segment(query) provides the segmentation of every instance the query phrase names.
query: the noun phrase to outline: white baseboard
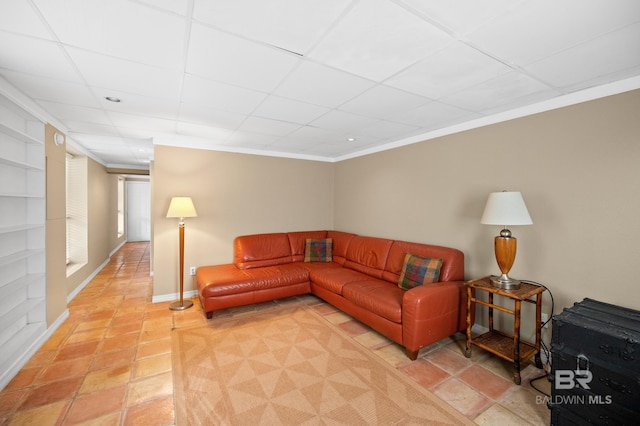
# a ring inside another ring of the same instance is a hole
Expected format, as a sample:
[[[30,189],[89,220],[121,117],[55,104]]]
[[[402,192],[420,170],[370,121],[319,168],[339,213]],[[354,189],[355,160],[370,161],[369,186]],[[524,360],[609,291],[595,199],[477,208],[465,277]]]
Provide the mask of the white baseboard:
[[[179,293],[172,293],[174,294],[157,295],[152,297],[152,303],[159,303],[163,302],[179,300],[180,296]],[[189,291],[185,291],[182,298],[189,298],[194,297],[198,295],[197,290],[193,290]]]
[[[81,291],[85,288],[110,261],[112,256],[127,243],[126,239],[109,253],[109,257],[80,284],[76,288],[72,293],[67,296],[67,303],[70,303],[79,293]]]
[[[67,296],[67,304],[71,302],[79,293],[82,290],[92,281],[95,276],[110,262],[110,258],[107,259],[79,285],[74,289],[74,291]]]
[[[125,240],[120,244],[113,250],[109,253],[109,258],[110,258],[120,249],[128,242]]]
[[[69,316],[69,311],[67,308],[52,324],[52,325],[36,338],[25,352],[18,356],[12,365],[5,371],[0,374],[0,391],[14,378],[33,356],[38,351]]]

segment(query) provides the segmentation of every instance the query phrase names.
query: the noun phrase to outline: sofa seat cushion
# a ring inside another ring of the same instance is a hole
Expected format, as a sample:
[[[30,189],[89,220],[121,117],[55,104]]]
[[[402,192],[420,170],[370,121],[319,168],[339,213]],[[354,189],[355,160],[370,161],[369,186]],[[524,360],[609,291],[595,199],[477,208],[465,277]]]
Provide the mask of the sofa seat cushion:
[[[247,269],[239,269],[234,265],[222,265],[199,268],[197,272],[197,281],[199,289],[203,297],[211,297],[229,295],[297,284],[309,282],[309,271],[295,263]]]
[[[311,269],[309,276],[311,281],[316,285],[337,294],[342,295],[344,286],[349,283],[363,281],[372,278],[363,273],[353,270],[338,266],[339,267],[319,268]],[[338,265],[334,263],[331,265]]]
[[[381,280],[373,280],[348,283],[343,288],[343,297],[360,307],[396,323],[402,323],[402,302],[405,291],[396,286]]]

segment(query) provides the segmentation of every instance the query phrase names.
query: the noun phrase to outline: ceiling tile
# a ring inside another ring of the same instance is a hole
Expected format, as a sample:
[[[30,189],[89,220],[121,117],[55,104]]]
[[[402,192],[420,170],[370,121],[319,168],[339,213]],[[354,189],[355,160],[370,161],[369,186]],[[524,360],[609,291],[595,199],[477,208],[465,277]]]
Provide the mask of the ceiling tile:
[[[453,124],[465,120],[476,119],[481,115],[449,105],[434,101],[414,109],[390,116],[390,120],[412,125],[428,129],[432,129],[440,126]]]
[[[90,89],[82,84],[50,79],[12,71],[0,71],[3,76],[15,86],[20,87],[22,92],[34,100],[38,100],[56,102],[62,99],[68,104],[95,108],[99,108],[100,104]]]
[[[228,139],[233,132],[232,130],[208,125],[194,124],[196,123],[179,122],[177,125],[177,133],[183,135],[211,139],[216,142],[222,141]]]
[[[174,100],[178,101],[182,77],[179,72],[163,69],[73,48],[66,48],[69,54],[89,85],[106,89],[112,89],[119,92],[127,92],[139,95]]]
[[[128,148],[128,143],[122,137],[118,137],[90,134],[86,134],[74,132],[70,132],[68,136],[75,141],[82,143],[83,147],[90,150],[101,150],[105,151],[111,148],[119,147],[120,148]]]
[[[539,0],[527,2],[492,21],[487,25],[470,34],[469,39],[483,50],[487,51],[508,62],[521,65],[528,64],[609,32],[640,20],[640,2],[633,0],[593,0],[589,1],[579,0],[565,0],[560,2],[553,0]]]
[[[124,129],[121,136],[128,137],[138,137],[139,134],[145,134],[144,132],[140,133],[141,130],[148,132],[147,134],[152,136],[160,134],[171,133],[175,133],[176,129],[176,123],[174,120],[170,120],[158,118],[154,118],[147,116],[143,116],[109,111],[108,114],[114,124],[115,125]]]
[[[301,124],[306,124],[328,112],[328,108],[288,99],[283,98],[276,96],[268,96],[254,112],[255,116]]]
[[[136,0],[138,3],[145,4],[151,7],[163,9],[186,17],[189,7],[190,0]]]
[[[418,107],[431,101],[430,99],[390,87],[382,85],[379,85],[367,91],[341,106],[340,109],[357,114],[381,119],[400,112]]]
[[[184,80],[184,84],[182,94],[182,102],[194,106],[224,110],[234,113],[247,114],[251,113],[264,99],[266,95],[259,92],[243,88],[220,83],[187,74]]]
[[[60,103],[45,101],[39,101],[38,103],[46,110],[52,113],[54,116],[62,121],[69,120],[82,121],[96,124],[111,125],[112,123],[104,110],[97,108],[93,108],[75,105],[64,104]]]
[[[403,8],[391,2],[383,0],[368,0],[357,4],[329,33],[310,53],[309,57],[332,66],[378,81],[385,79],[423,58],[453,40],[449,35]]]
[[[372,118],[361,116],[347,112],[337,110],[333,110],[310,123],[311,126],[334,131],[337,131],[350,133],[367,126],[375,124],[378,120]]]
[[[327,144],[346,143],[347,135],[342,132],[338,132],[311,126],[303,126],[286,137],[287,139],[304,141],[305,144]]]
[[[123,164],[121,165],[136,163],[138,162],[128,149],[124,149],[121,151],[116,151],[113,149],[107,149],[103,150],[90,150],[93,154],[97,156],[107,163],[108,166],[118,165]]]
[[[152,97],[142,96],[130,93],[120,92],[116,90],[94,87],[92,89],[100,101],[100,106],[106,110],[130,114],[175,120],[178,116],[179,105],[178,101]],[[122,102],[112,102],[107,100],[106,97],[114,97],[120,99]]]
[[[513,71],[502,75],[488,81],[441,98],[442,102],[467,110],[477,112],[481,112],[493,109],[513,102],[513,100],[541,92],[548,92],[552,89],[536,80],[524,74]]]
[[[0,14],[0,30],[7,31],[39,38],[53,40],[52,36],[34,9],[29,2],[22,0],[2,0],[2,7],[4,12]]]
[[[481,1],[473,0],[458,0],[450,2],[432,2],[421,0],[401,0],[401,2],[414,9],[421,12],[425,16],[454,32],[458,34],[463,35],[483,24],[513,8],[524,0],[485,0]]]
[[[381,120],[372,125],[360,129],[354,134],[357,139],[360,139],[359,135],[373,136],[380,139],[385,139],[401,137],[406,134],[419,130],[419,127],[383,120]]]
[[[63,44],[154,66],[178,70],[183,70],[183,64],[186,29],[186,21],[179,16],[142,5],[129,0],[33,0]]]
[[[240,146],[244,148],[259,148],[273,143],[279,139],[277,136],[261,134],[245,131],[236,131],[227,139],[226,144],[236,146]]]
[[[283,137],[274,141],[268,145],[263,148],[267,150],[273,152],[291,152],[293,151],[297,152],[305,143],[298,138],[287,137]]]
[[[245,37],[301,54],[305,54],[308,50],[327,30],[351,2],[346,0],[271,0],[267,2],[251,0],[195,0],[193,14],[195,19],[232,33],[239,34]],[[251,9],[251,13],[246,12]]]
[[[566,50],[524,67],[529,71],[541,79],[557,87],[573,86],[582,82],[593,80],[600,84],[607,82],[597,78],[629,69],[631,71],[640,65],[640,23],[639,23],[608,34],[591,41]],[[632,76],[634,72],[627,76]]]
[[[462,43],[455,42],[449,45],[386,81],[385,84],[419,94],[433,99],[437,99],[445,95],[490,79],[498,75],[511,71],[509,67],[477,50]]]
[[[207,108],[193,104],[188,104],[182,103],[180,106],[179,121],[197,124],[214,126],[229,129],[235,129],[246,119],[247,115],[220,110],[219,109]]]
[[[239,131],[257,133],[274,136],[285,136],[300,127],[300,125],[294,124],[287,122],[256,117],[249,117],[238,129]]]
[[[110,124],[99,124],[87,122],[66,119],[64,123],[69,130],[69,135],[89,135],[112,136],[119,136],[119,132],[117,128]]]
[[[191,31],[191,36],[186,68],[186,72],[212,80],[256,90],[268,92],[274,89],[283,79],[301,58],[290,53],[224,33],[202,25],[194,24]]]
[[[376,84],[371,81],[309,61],[303,61],[273,93],[285,97],[332,108],[336,107]]]
[[[80,82],[82,81],[63,51],[56,43],[8,33],[0,31],[0,68],[21,72],[32,75],[40,76],[70,82]]]

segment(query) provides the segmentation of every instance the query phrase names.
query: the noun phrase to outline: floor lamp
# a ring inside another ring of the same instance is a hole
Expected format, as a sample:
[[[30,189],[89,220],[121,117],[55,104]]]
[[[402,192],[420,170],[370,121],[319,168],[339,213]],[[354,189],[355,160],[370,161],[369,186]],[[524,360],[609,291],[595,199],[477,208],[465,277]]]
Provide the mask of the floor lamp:
[[[172,197],[166,218],[180,218],[179,227],[179,273],[180,295],[179,301],[173,302],[169,307],[170,310],[184,310],[193,306],[193,302],[190,300],[184,301],[183,295],[184,283],[184,218],[189,217],[196,217],[197,214],[191,197]]]

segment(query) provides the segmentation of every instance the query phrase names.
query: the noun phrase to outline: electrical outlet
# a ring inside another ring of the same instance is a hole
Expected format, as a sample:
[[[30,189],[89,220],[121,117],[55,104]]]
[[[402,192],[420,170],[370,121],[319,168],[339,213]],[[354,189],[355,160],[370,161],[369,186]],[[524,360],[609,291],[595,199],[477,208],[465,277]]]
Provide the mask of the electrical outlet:
[[[544,324],[543,328],[548,328],[548,324],[549,325],[547,322],[549,319],[549,315],[546,313],[541,313],[541,323]]]
[[[196,274],[196,268],[195,266],[191,266],[190,269],[190,275],[193,276]]]

